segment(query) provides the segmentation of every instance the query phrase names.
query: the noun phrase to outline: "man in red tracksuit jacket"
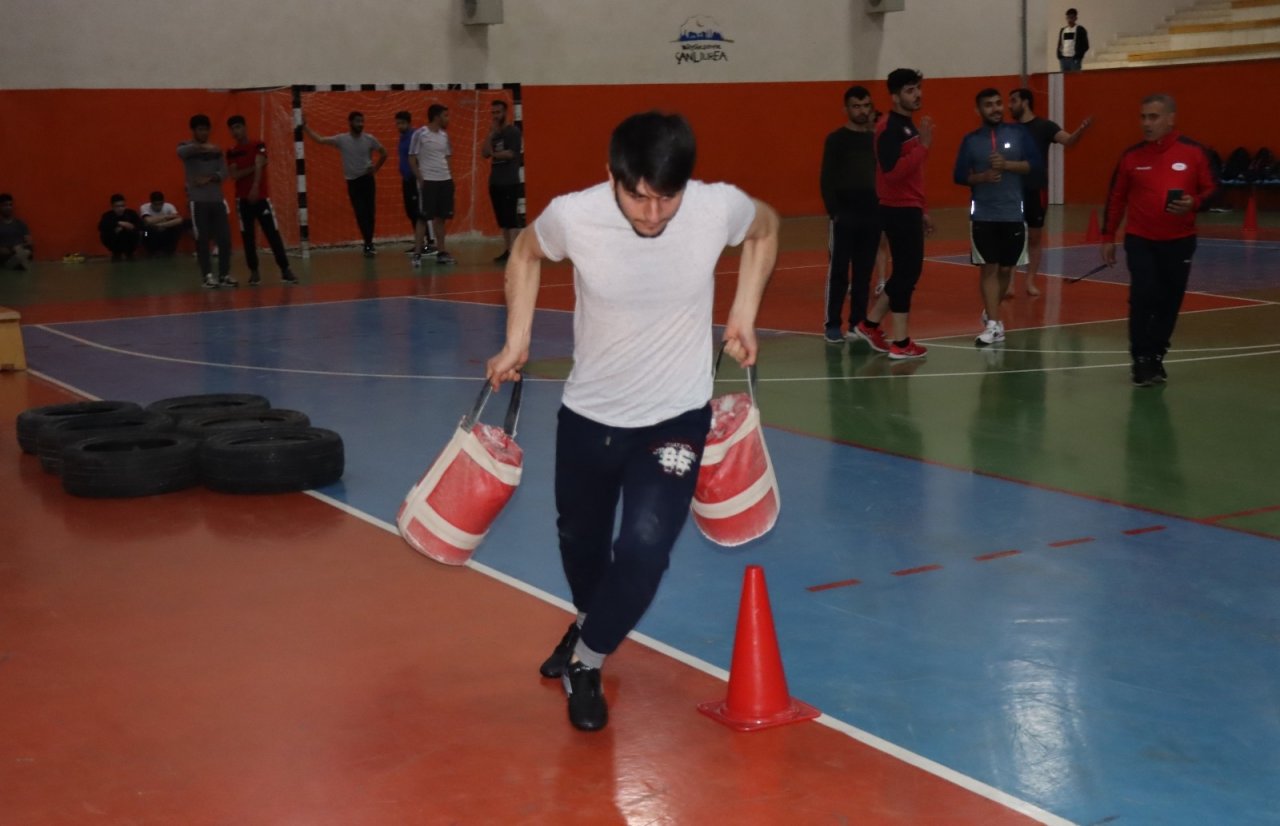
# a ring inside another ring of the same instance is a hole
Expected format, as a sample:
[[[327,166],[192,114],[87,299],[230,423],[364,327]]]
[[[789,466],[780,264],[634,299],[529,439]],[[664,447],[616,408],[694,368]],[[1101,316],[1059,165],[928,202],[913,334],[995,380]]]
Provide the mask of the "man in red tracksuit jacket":
[[[929,116],[922,117],[918,129],[911,116],[921,107],[923,75],[914,69],[899,68],[889,74],[887,84],[893,103],[892,111],[876,127],[874,144],[876,160],[876,188],[879,199],[880,225],[889,244],[893,262],[891,275],[867,318],[853,327],[853,333],[877,351],[888,353],[890,359],[916,359],[926,356],[927,348],[910,339],[908,321],[912,296],[922,271],[925,235],[932,231],[932,223],[925,211],[924,166],[933,137],[934,123]],[[888,339],[880,324],[891,311],[893,339]]]
[[[1142,101],[1141,116],[1144,141],[1124,151],[1113,175],[1101,229],[1101,258],[1109,267],[1116,264],[1115,237],[1122,217],[1128,213],[1124,247],[1131,278],[1129,330],[1133,385],[1144,387],[1163,382],[1168,378],[1163,363],[1186,289],[1196,242],[1195,213],[1206,207],[1218,188],[1218,170],[1206,148],[1175,130],[1176,103],[1167,95],[1150,95]]]

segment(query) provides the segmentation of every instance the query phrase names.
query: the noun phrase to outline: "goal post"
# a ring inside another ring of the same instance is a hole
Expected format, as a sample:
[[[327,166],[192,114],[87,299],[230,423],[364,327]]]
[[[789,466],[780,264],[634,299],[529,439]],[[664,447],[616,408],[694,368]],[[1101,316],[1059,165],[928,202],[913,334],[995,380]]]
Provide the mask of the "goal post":
[[[447,227],[450,240],[500,236],[488,197],[489,160],[480,153],[490,126],[490,104],[497,100],[507,101],[510,121],[523,130],[523,114],[520,84],[470,84],[368,84],[300,85],[265,93],[263,137],[274,160],[268,167],[277,221],[287,246],[298,248],[305,257],[312,248],[359,244],[361,240],[347,193],[339,151],[306,138],[302,126],[303,118],[314,131],[325,136],[348,132],[348,113],[359,110],[364,116],[364,132],[377,138],[389,155],[377,177],[375,242],[412,238],[413,227],[404,207],[397,149],[400,136],[395,125],[395,113],[409,111],[413,130],[425,125],[427,107],[438,102],[450,110],[451,173],[455,183],[455,212]],[[525,206],[523,194],[524,168],[521,163],[519,213],[523,221]],[[281,162],[292,153],[293,163]]]

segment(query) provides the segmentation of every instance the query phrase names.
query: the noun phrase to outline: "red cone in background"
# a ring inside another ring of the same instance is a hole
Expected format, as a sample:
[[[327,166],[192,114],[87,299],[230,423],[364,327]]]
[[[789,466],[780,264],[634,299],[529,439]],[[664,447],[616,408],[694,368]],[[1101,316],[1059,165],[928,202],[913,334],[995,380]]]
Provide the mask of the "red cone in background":
[[[746,567],[726,700],[703,703],[697,707],[700,712],[739,731],[750,731],[815,718],[821,714],[818,710],[789,696],[777,641],[763,571],[757,564]]]
[[[1245,212],[1242,235],[1245,240],[1257,240],[1258,236],[1257,209],[1256,196],[1250,193]]]

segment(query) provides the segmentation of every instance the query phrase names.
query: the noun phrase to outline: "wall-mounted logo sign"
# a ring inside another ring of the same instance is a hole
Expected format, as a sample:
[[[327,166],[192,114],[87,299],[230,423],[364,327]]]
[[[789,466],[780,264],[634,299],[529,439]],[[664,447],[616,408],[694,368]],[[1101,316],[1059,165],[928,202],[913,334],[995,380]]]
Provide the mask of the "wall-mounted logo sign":
[[[714,18],[706,15],[696,15],[687,19],[681,27],[679,38],[674,42],[679,44],[680,48],[675,54],[676,64],[694,64],[706,61],[728,61],[728,53],[724,45],[734,42],[723,35],[723,31]]]

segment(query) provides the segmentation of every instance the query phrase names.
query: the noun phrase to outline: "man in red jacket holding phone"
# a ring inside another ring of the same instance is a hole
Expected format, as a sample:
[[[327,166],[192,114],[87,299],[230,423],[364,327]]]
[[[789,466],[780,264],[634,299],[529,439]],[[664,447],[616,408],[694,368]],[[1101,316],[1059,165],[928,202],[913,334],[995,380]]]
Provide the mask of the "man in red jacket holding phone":
[[[1206,208],[1218,187],[1218,170],[1205,147],[1179,133],[1175,128],[1176,104],[1170,95],[1156,94],[1142,99],[1141,118],[1144,140],[1122,153],[1112,178],[1101,229],[1101,257],[1109,267],[1116,264],[1115,239],[1120,220],[1128,213],[1124,247],[1131,278],[1129,330],[1133,385],[1142,387],[1164,382],[1168,377],[1163,365],[1186,288],[1196,244],[1195,212]]]

